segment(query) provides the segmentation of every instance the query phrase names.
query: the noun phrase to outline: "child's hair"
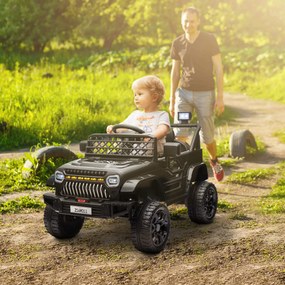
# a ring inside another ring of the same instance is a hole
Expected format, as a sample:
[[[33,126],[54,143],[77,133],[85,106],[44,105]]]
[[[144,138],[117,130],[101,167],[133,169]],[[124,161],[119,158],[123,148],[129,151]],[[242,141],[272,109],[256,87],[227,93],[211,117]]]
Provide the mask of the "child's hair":
[[[133,82],[132,87],[133,90],[137,88],[144,88],[149,90],[151,94],[156,95],[157,95],[157,103],[159,104],[163,99],[165,92],[165,88],[163,83],[157,76],[151,75],[147,75],[149,76],[145,76],[138,79]]]

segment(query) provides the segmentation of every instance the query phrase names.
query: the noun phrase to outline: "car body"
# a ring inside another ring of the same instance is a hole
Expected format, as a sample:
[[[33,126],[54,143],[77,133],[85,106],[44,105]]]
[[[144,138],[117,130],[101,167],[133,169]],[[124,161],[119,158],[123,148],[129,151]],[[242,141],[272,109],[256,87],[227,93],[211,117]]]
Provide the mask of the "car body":
[[[52,177],[48,180],[47,185],[53,187],[56,191],[43,194],[46,205],[44,216],[45,227],[49,233],[58,238],[69,238],[75,236],[80,230],[86,217],[104,218],[125,217],[130,218],[132,233],[132,239],[136,248],[144,252],[158,253],[164,248],[168,238],[170,226],[170,216],[166,205],[177,204],[186,204],[189,216],[192,221],[199,223],[208,223],[212,222],[216,212],[217,204],[217,192],[215,186],[207,181],[208,177],[207,167],[203,161],[199,135],[200,126],[196,124],[190,124],[184,120],[177,124],[173,124],[171,128],[187,128],[191,134],[191,140],[189,144],[177,141],[171,131],[164,146],[164,154],[160,157],[157,152],[157,139],[151,135],[134,133],[94,134],[90,135],[87,141],[81,142],[80,147],[85,154],[83,158],[77,159],[60,166]]]

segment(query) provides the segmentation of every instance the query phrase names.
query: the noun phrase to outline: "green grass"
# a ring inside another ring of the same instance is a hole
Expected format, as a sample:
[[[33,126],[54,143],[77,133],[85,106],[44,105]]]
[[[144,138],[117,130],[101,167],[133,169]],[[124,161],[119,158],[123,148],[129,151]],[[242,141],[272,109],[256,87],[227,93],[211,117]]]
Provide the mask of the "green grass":
[[[285,129],[281,129],[280,131],[274,133],[274,137],[275,135],[279,140],[281,143],[285,144]]]
[[[70,70],[64,66],[50,65],[37,67],[33,66],[20,70],[10,71],[0,67],[1,74],[0,81],[1,91],[0,122],[5,121],[8,126],[7,130],[0,135],[0,149],[10,149],[42,143],[67,143],[71,141],[78,141],[86,138],[92,132],[104,132],[107,125],[120,121],[134,109],[132,92],[130,87],[133,80],[141,74],[135,75],[131,73],[123,72],[117,75],[104,73],[95,73],[90,70]],[[53,74],[53,78],[45,78],[41,76],[47,72]]]
[[[231,175],[227,177],[226,181],[227,183],[242,184],[253,184],[257,182],[259,180],[265,179],[269,179],[270,178],[276,174],[276,169],[274,168],[268,168],[264,169],[251,169],[246,171],[233,173]]]
[[[220,209],[224,211],[227,210],[233,209],[234,207],[235,206],[231,203],[225,200],[219,200],[218,203],[218,209]]]
[[[278,213],[285,213],[285,161],[271,168],[261,169],[252,169],[238,173],[234,173],[227,177],[226,182],[236,184],[254,184],[259,181],[267,179],[271,179],[277,176],[279,177],[275,184],[272,187],[270,194],[264,197],[260,198],[259,207],[262,212],[267,214]]]
[[[24,158],[16,159],[12,159],[0,160],[0,196],[5,194],[17,192],[23,192],[27,190],[44,190],[48,189],[45,185],[47,179],[54,173],[55,169],[66,162],[66,160],[59,158],[55,159],[55,158],[48,159],[44,164],[37,168],[37,160],[33,159],[31,153],[27,153]],[[31,170],[29,177],[27,178],[24,177],[22,171],[26,169],[24,169],[24,164],[27,158],[28,159],[33,162],[34,166]]]
[[[269,195],[261,199],[260,204],[260,206],[262,210],[262,212],[267,213],[285,213],[285,162],[283,162],[276,167],[279,172],[280,176],[280,177],[274,185]]]
[[[24,196],[13,200],[9,200],[0,204],[0,212],[1,214],[12,213],[17,213],[24,210],[31,209],[35,210],[42,209],[43,209],[45,205],[42,201],[37,198],[32,198],[29,196]]]
[[[37,190],[41,188],[44,184],[40,181],[38,177],[34,176],[31,176],[30,179],[24,179],[22,175],[22,170],[24,163],[24,159],[22,158],[20,159],[12,159],[0,160],[0,195],[16,192],[21,192],[27,190],[33,189]]]
[[[225,87],[227,91],[236,92],[241,92],[255,98],[265,99],[278,102],[285,104],[285,86],[284,82],[285,72],[285,68],[283,69],[271,74],[266,73],[260,74],[255,72],[247,71],[242,71],[238,70],[230,74],[225,74]],[[271,111],[274,112],[274,110]]]

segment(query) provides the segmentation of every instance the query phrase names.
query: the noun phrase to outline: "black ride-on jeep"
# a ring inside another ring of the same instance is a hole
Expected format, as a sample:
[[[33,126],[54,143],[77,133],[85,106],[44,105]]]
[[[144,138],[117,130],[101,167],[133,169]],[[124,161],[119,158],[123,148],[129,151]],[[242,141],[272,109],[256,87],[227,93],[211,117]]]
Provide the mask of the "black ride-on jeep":
[[[131,222],[132,239],[134,246],[142,252],[157,253],[164,249],[169,235],[170,227],[170,215],[166,205],[177,203],[186,204],[191,221],[202,224],[207,224],[212,222],[216,213],[218,196],[215,185],[207,181],[208,177],[207,167],[203,161],[199,135],[199,125],[189,123],[191,113],[180,113],[180,123],[172,125],[172,128],[188,128],[191,140],[190,144],[180,142],[174,139],[173,131],[168,137],[164,149],[164,154],[160,157],[157,153],[157,141],[154,137],[144,134],[142,130],[128,125],[117,125],[113,126],[114,134],[91,134],[87,141],[81,142],[80,150],[85,153],[85,157],[67,163],[59,167],[53,176],[48,180],[47,185],[55,188],[55,193],[44,193],[44,200],[46,206],[44,213],[44,223],[47,230],[52,236],[60,239],[71,238],[77,235],[83,226],[84,219],[89,217],[102,218],[127,217]],[[127,128],[138,133],[116,133],[117,128]]]

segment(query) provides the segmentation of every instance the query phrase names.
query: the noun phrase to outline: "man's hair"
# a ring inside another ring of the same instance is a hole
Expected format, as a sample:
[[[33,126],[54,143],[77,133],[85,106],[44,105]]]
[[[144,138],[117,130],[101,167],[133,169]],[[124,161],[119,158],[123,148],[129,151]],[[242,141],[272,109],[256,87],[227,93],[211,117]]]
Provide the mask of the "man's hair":
[[[133,90],[137,88],[141,88],[149,90],[152,95],[156,95],[157,97],[157,103],[159,104],[163,99],[165,92],[165,88],[163,83],[157,76],[153,75],[148,75],[138,79],[133,82],[132,87]]]
[[[188,13],[196,14],[199,19],[200,17],[200,13],[198,9],[193,6],[185,8],[182,12],[182,15]]]

